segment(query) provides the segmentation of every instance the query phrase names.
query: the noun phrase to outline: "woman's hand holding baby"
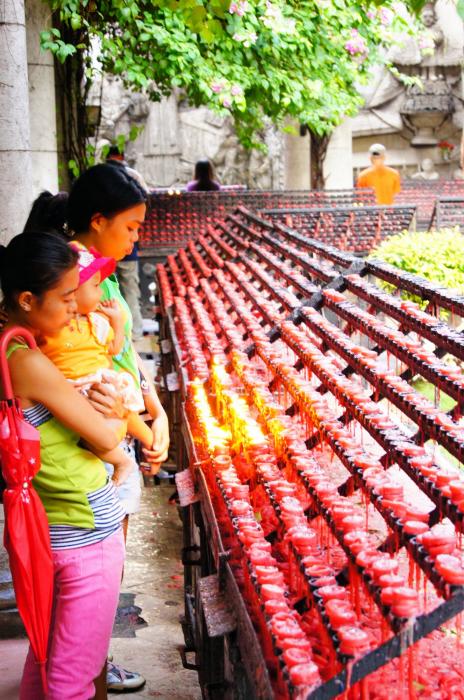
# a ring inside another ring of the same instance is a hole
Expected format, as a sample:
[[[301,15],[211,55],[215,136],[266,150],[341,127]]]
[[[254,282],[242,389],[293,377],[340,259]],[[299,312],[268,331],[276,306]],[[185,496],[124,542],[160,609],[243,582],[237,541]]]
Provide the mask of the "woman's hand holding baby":
[[[111,418],[115,418],[126,419],[128,415],[128,410],[124,407],[122,398],[115,394],[114,387],[107,383],[96,383],[87,391],[87,397],[93,408],[106,417]]]

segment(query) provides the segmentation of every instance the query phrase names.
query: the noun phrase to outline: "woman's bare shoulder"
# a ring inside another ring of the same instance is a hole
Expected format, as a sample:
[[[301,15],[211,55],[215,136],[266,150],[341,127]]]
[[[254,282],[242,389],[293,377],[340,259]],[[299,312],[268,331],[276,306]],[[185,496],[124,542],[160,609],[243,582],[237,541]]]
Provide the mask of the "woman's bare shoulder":
[[[35,389],[39,386],[42,390],[46,385],[51,390],[52,386],[57,382],[65,381],[65,379],[53,364],[40,350],[23,347],[18,347],[11,354],[8,360],[9,367],[15,392],[24,397],[32,397],[36,393]]]

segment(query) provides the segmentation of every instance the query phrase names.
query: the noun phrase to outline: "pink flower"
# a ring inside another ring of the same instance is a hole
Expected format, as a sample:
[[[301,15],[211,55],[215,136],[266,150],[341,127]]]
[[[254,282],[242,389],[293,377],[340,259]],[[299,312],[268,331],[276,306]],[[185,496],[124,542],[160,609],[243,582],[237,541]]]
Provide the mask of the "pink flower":
[[[232,107],[231,106],[231,101],[226,97],[225,96],[222,100],[222,103],[223,107],[228,108]]]
[[[240,85],[234,84],[231,88],[231,95],[236,96],[241,95],[243,91]]]
[[[379,15],[381,24],[385,26],[389,26],[391,23],[393,19],[393,13],[390,9],[382,7],[379,10]]]
[[[229,14],[237,14],[241,18],[249,8],[247,0],[239,0],[239,2],[234,1],[230,4],[229,9]]]
[[[355,56],[360,56],[365,57],[368,52],[368,48],[364,38],[356,31],[358,30],[352,30],[351,34],[353,38],[347,41],[344,46],[346,50],[350,55]]]
[[[223,91],[224,87],[224,83],[220,82],[213,82],[211,85],[211,90],[215,93],[217,94]]]
[[[372,10],[368,10],[366,14],[366,16],[369,18],[367,19],[374,20],[376,18],[376,14]]]

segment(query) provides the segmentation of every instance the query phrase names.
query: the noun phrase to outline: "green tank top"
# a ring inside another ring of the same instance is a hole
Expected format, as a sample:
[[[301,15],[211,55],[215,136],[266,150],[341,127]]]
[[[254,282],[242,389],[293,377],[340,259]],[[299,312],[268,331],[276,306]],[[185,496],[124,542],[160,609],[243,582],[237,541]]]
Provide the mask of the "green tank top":
[[[40,453],[41,467],[32,482],[44,506],[50,525],[66,525],[76,527],[93,529],[95,525],[93,513],[86,495],[106,485],[107,477],[103,462],[91,452],[79,446],[80,436],[62,424],[49,413],[42,423],[36,426],[40,435]],[[7,359],[18,348],[28,348],[24,344],[12,343],[7,349]]]
[[[103,281],[100,286],[103,291],[102,300],[109,300],[115,299],[123,310],[124,318],[124,344],[119,354],[113,357],[113,364],[115,369],[129,372],[134,378],[138,387],[140,387],[140,375],[138,369],[137,360],[131,339],[132,333],[132,317],[130,309],[121,292],[116,275],[112,274]]]

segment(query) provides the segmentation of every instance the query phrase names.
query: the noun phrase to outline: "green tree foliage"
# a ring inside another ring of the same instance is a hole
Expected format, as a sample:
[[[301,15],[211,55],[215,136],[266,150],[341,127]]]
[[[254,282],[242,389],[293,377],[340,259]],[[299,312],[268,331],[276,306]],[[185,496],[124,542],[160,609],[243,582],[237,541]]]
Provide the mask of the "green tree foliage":
[[[88,55],[89,45],[98,46],[101,69],[122,77],[127,85],[135,90],[145,90],[155,101],[179,87],[193,106],[206,105],[217,111],[230,114],[235,121],[239,137],[248,146],[267,118],[281,128],[292,118],[320,135],[330,132],[344,117],[355,113],[362,103],[355,85],[368,79],[370,67],[381,59],[383,46],[391,41],[393,33],[406,31],[410,25],[399,3],[387,0],[378,5],[360,0],[197,0],[47,0],[55,14],[55,28],[42,34],[42,47],[52,51],[61,63],[81,53],[87,63],[87,76],[93,71]]]

